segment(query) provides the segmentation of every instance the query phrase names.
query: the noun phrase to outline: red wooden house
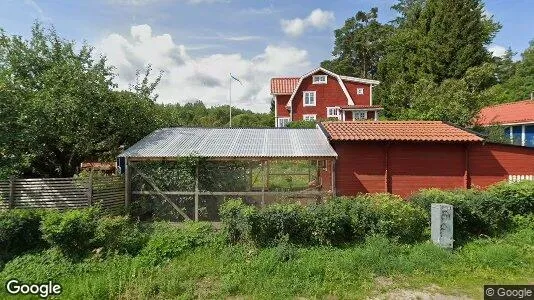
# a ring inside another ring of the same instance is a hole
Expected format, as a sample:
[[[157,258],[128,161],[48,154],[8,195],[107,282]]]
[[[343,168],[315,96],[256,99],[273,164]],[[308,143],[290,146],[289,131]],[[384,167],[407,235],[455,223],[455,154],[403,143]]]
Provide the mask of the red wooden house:
[[[275,104],[275,127],[285,127],[288,122],[300,120],[324,120],[333,118],[343,121],[366,120],[377,120],[382,107],[373,104],[373,86],[379,85],[379,81],[339,75],[320,67],[300,77],[280,77],[271,79],[271,91]]]
[[[371,193],[388,192],[406,197],[419,190],[425,188],[455,189],[459,188],[486,187],[501,181],[534,180],[534,149],[525,147],[487,142],[477,135],[461,128],[438,121],[398,121],[368,122],[326,122],[318,124],[339,156],[334,167],[327,165],[321,175],[324,189],[328,190],[332,189],[330,182],[331,170],[334,170],[336,195],[354,195],[360,193]]]

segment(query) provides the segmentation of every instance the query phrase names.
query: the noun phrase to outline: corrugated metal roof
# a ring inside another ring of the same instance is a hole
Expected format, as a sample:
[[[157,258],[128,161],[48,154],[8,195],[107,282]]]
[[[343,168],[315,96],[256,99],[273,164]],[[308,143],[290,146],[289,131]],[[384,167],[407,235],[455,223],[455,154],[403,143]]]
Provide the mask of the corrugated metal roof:
[[[214,158],[246,158],[255,157],[259,158],[308,157],[337,157],[337,155],[320,129],[260,129],[238,128],[163,128],[155,131],[126,150],[121,156],[141,158],[167,158],[191,156],[196,156]]]

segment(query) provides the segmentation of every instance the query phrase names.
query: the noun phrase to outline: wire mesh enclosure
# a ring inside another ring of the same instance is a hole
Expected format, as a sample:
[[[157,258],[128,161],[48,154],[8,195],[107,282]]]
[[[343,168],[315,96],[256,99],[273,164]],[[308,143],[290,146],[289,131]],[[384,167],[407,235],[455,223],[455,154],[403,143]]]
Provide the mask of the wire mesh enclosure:
[[[130,162],[131,194],[131,210],[142,219],[163,219],[175,221],[193,220],[206,221],[219,221],[219,207],[227,198],[240,198],[251,204],[261,206],[281,202],[315,203],[332,194],[331,190],[325,189],[321,174],[327,172],[324,161],[312,159],[286,160],[256,160],[252,159],[242,160],[209,160],[192,157],[176,159],[172,161],[148,161]]]

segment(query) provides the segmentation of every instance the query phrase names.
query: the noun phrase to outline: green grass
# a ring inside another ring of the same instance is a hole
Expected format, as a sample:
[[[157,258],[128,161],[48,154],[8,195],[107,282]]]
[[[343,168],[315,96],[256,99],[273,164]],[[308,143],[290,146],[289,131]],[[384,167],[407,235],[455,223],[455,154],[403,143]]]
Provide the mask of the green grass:
[[[70,261],[53,249],[18,257],[8,263],[0,273],[2,283],[13,277],[26,282],[44,282],[51,279],[63,285],[62,299],[106,299],[110,298],[135,299],[251,298],[258,299],[282,299],[299,297],[314,298],[332,297],[353,299],[379,295],[394,290],[430,290],[445,294],[460,294],[482,299],[482,285],[493,283],[534,283],[534,228],[525,228],[498,238],[474,240],[451,252],[440,249],[429,243],[410,245],[400,245],[379,237],[370,238],[366,243],[341,248],[323,247],[298,247],[282,244],[274,248],[259,249],[246,245],[228,245],[215,235],[208,244],[180,252],[176,257],[159,265],[147,264],[142,255],[135,257],[116,255],[105,258],[95,255],[80,262]],[[3,289],[0,298],[6,295]]]

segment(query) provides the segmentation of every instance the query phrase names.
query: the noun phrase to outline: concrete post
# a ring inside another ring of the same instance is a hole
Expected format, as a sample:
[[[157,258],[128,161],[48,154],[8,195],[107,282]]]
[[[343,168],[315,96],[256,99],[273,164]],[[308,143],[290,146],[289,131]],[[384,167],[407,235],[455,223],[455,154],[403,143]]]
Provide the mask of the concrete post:
[[[433,243],[443,248],[452,249],[454,240],[453,237],[453,206],[448,204],[437,203],[433,203],[431,206],[431,238]]]

